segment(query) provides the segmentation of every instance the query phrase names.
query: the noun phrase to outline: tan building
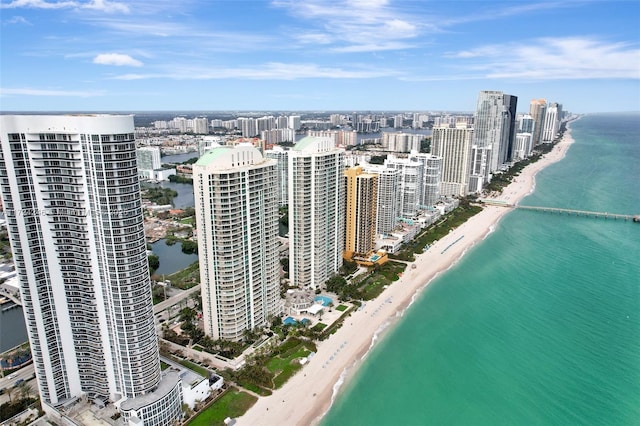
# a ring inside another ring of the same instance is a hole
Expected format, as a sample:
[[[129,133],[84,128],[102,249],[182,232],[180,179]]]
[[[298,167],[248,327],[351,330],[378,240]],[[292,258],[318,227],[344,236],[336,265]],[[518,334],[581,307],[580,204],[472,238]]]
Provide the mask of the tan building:
[[[344,173],[346,184],[346,210],[344,259],[351,260],[355,256],[361,257],[371,253],[374,249],[376,230],[377,188],[378,175],[370,173],[364,173],[362,167],[358,166],[347,169]]]

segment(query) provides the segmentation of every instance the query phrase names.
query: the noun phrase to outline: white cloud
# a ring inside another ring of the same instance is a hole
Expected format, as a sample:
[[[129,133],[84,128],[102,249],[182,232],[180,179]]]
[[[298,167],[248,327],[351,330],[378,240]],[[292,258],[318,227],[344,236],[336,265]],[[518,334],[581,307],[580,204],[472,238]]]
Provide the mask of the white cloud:
[[[484,72],[486,78],[505,79],[505,78],[542,80],[561,79],[589,79],[612,78],[640,79],[640,49],[635,45],[627,43],[610,43],[592,38],[571,37],[567,38],[545,38],[515,43],[485,46],[448,55],[452,59],[470,60],[467,69]]]
[[[86,2],[71,0],[57,1],[35,0],[14,0],[9,3],[3,4],[0,6],[3,8],[23,8],[46,9],[66,9],[64,8],[80,9],[95,10],[110,13],[116,12],[129,13],[129,7],[124,3],[105,0],[93,0]]]
[[[16,24],[33,25],[28,20],[21,16],[14,16],[8,20],[3,22],[5,24]]]
[[[102,91],[80,91],[58,90],[39,89],[27,88],[0,88],[0,96],[20,95],[21,96],[49,96],[72,97],[92,97],[105,95]]]
[[[130,56],[125,54],[111,53],[98,54],[93,60],[93,63],[98,64],[106,65],[123,66],[130,66],[139,67],[144,64],[140,61],[135,59]]]
[[[369,67],[363,68],[345,69],[337,67],[327,67],[314,64],[299,64],[272,62],[250,67],[224,68],[214,68],[208,67],[204,68],[173,66],[170,72],[162,73],[136,74],[124,74],[113,78],[120,80],[135,80],[161,78],[180,80],[204,80],[227,79],[272,80],[288,80],[322,78],[337,79],[356,79],[398,76],[399,72],[392,70],[373,70]]]
[[[419,18],[411,14],[403,14],[398,10],[392,8],[387,0],[352,0],[334,1],[308,0],[301,2],[290,0],[276,0],[272,4],[277,7],[283,8],[296,18],[304,20],[317,28],[310,29],[305,27],[297,29],[293,38],[304,44],[314,43],[324,45],[332,44],[331,51],[338,52],[363,52],[396,49],[406,49],[416,47],[413,43],[399,43],[399,40],[413,39],[420,35],[421,29],[429,27],[422,24]]]

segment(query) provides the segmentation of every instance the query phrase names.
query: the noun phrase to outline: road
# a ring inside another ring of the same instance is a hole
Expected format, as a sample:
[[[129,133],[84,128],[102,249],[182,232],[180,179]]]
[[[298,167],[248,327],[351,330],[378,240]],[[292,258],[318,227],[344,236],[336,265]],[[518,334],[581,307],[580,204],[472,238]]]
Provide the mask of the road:
[[[154,314],[157,314],[167,309],[192,295],[200,290],[200,284],[199,284],[189,289],[184,291],[179,294],[171,297],[166,300],[155,305],[153,309]]]
[[[1,379],[0,380],[0,389],[4,389],[4,393],[0,397],[0,404],[10,401],[6,389],[9,388],[13,388],[18,380],[22,379],[30,384],[32,391],[32,395],[38,394],[37,383],[34,377],[34,368],[33,363]],[[18,392],[15,390],[11,397],[14,400],[19,397]]]

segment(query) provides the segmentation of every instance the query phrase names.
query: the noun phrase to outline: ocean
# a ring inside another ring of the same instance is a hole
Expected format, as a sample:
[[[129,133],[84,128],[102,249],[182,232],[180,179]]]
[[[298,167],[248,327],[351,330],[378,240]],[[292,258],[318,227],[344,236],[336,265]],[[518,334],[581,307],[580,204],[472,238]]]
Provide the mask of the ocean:
[[[473,248],[454,266],[431,283],[367,355],[357,371],[340,392],[321,425],[505,425],[590,424],[615,425],[640,424],[640,223],[515,210],[506,215],[485,240]],[[535,192],[522,200],[521,204],[640,215],[640,114],[588,115],[570,125],[575,141],[562,161],[551,165],[537,175]]]

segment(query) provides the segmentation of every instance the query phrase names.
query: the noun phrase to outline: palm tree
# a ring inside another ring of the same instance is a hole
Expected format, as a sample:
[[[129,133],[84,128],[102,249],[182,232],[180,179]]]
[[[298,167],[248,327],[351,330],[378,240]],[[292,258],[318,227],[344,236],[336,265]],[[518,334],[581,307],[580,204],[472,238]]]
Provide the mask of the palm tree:
[[[22,399],[26,399],[30,397],[32,392],[32,388],[31,387],[26,381],[21,381],[16,387]]]

